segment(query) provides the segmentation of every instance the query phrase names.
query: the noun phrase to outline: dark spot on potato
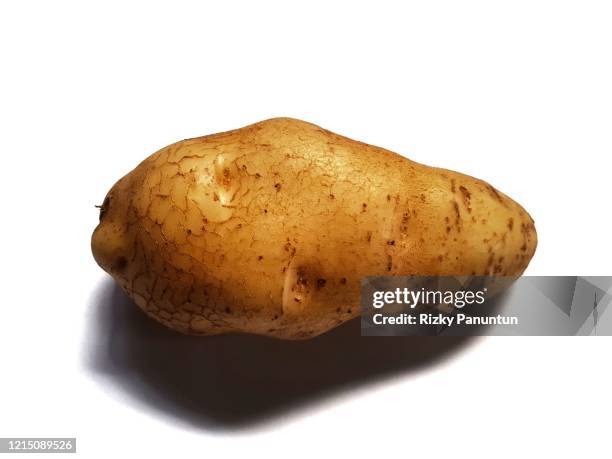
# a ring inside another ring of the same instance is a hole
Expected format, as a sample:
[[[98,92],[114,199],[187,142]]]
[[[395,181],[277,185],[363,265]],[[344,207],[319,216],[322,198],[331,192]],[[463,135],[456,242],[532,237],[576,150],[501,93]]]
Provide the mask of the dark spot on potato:
[[[259,261],[263,260],[264,257],[261,255],[259,255],[258,258]]]
[[[297,297],[294,297],[294,302],[301,303],[301,299]]]
[[[454,179],[451,179],[451,192],[454,193],[456,192],[456,188],[455,181]]]
[[[318,278],[320,279],[317,279],[317,288],[320,289],[324,287],[325,287],[326,283],[326,279],[322,278]]]
[[[512,231],[514,226],[514,222],[513,218],[509,218],[507,225],[508,229],[511,231]]]
[[[226,306],[225,311],[227,314],[231,314],[231,308],[229,307],[227,307]]]
[[[219,197],[217,193],[215,193],[217,192],[213,193],[213,201],[217,202],[218,200],[219,202]]]
[[[487,183],[486,185],[487,189],[492,196],[497,200],[500,202],[503,202],[503,199],[499,192],[492,186],[491,185]]]
[[[367,208],[367,203],[363,203],[362,206],[362,212],[366,212]]]
[[[347,281],[347,279],[343,277],[343,278],[340,279],[340,284],[345,285]]]
[[[257,173],[255,175],[256,179],[257,179],[261,178],[261,174]]]
[[[386,198],[388,202],[391,201],[391,195],[389,194],[387,194]]]
[[[521,247],[520,249],[521,251],[525,251],[527,250],[527,246],[525,242]]]
[[[461,216],[459,206],[456,200],[451,201],[451,202],[455,216],[455,223],[457,227],[457,230],[460,231],[461,220]]]
[[[387,240],[387,245],[394,246],[395,244],[395,240],[389,240],[388,242]]]
[[[268,209],[264,209],[264,213],[267,214],[268,213]]]
[[[348,314],[351,314],[352,313],[352,309],[350,307],[347,311]]]
[[[281,189],[281,183],[276,183],[274,186],[277,192],[279,192]]]
[[[449,233],[450,233],[451,229],[451,227],[449,226],[446,227],[446,232]]]
[[[472,209],[471,208],[471,194],[469,190],[465,187],[462,184],[459,188],[459,189],[462,195],[464,205],[469,213],[471,213]]]
[[[273,320],[278,320],[279,316],[278,315],[274,315]]]
[[[422,203],[425,203],[426,201],[426,196],[424,194],[420,194],[420,199]]]
[[[191,229],[187,229],[187,231],[186,231],[188,235],[191,235],[192,234],[192,230]]]
[[[329,194],[329,198],[332,200],[335,199],[335,195],[333,194]]]
[[[391,271],[393,266],[393,262],[392,257],[390,254],[387,258],[387,271]]]
[[[371,242],[372,236],[372,232],[370,231],[368,231],[366,235],[366,239],[368,243]]]
[[[405,234],[408,230],[408,224],[410,220],[410,213],[408,212],[404,212],[402,215],[402,219],[400,227],[400,231]]]
[[[442,262],[444,260],[444,256],[443,255],[439,255],[437,258],[439,262]]]
[[[116,259],[115,263],[114,268],[117,271],[122,271],[126,268],[128,263],[128,262],[125,256],[120,256]]]

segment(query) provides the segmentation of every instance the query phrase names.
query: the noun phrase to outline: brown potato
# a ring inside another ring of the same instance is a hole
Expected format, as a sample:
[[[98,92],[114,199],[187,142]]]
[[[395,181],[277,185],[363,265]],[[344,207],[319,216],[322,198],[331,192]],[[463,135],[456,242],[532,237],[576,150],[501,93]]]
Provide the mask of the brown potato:
[[[285,117],[257,123],[237,130],[181,141],[154,153],[113,186],[101,207],[100,222],[92,237],[92,251],[98,264],[107,271],[149,316],[183,333],[206,335],[228,332],[246,332],[293,339],[313,337],[359,315],[360,279],[375,275],[520,275],[534,254],[537,242],[533,221],[522,207],[484,181],[447,170],[423,166],[387,150],[345,138],[309,123]]]

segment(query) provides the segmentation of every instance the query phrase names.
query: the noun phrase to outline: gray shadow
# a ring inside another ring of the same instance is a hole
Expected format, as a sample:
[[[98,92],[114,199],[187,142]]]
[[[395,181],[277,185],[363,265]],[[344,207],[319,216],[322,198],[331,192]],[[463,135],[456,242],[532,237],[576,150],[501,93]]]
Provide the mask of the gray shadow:
[[[86,348],[86,364],[94,376],[109,380],[130,396],[150,407],[176,419],[207,430],[235,430],[255,427],[347,391],[390,377],[419,371],[457,352],[474,339],[470,337],[360,337],[360,320],[353,320],[321,336],[305,341],[285,341],[264,337],[238,334],[207,337],[189,337],[169,330],[149,318],[109,279],[105,281],[93,304],[93,318]]]

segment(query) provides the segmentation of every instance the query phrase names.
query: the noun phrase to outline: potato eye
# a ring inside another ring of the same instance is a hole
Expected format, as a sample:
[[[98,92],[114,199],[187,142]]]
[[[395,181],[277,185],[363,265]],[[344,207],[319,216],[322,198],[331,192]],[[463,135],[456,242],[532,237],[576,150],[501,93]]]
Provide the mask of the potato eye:
[[[96,205],[95,207],[99,209],[99,221],[101,222],[104,216],[108,210],[110,202],[110,198],[107,196],[104,200],[102,205]]]

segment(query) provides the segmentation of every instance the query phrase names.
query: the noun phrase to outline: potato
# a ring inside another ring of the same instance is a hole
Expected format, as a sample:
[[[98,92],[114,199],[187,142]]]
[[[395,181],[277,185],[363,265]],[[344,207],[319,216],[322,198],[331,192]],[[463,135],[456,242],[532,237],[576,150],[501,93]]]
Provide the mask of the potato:
[[[535,251],[537,240],[533,221],[521,206],[483,181],[451,171],[420,165],[390,151],[343,137],[306,122],[279,117],[227,132],[181,141],[154,153],[112,187],[101,206],[100,221],[91,238],[94,258],[148,315],[173,329],[189,334],[208,335],[229,332],[246,332],[290,339],[311,338],[359,315],[360,280],[369,275],[518,275],[524,271]]]

